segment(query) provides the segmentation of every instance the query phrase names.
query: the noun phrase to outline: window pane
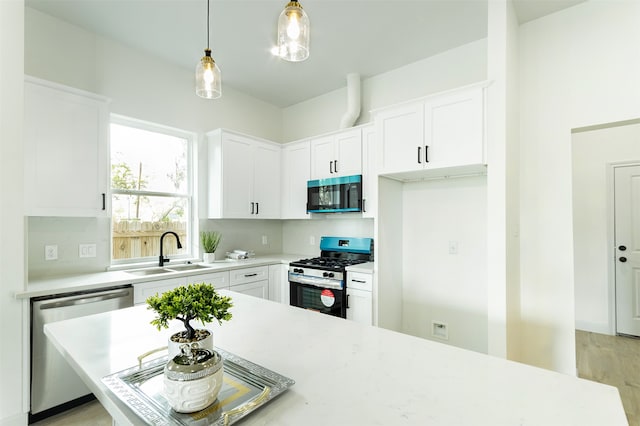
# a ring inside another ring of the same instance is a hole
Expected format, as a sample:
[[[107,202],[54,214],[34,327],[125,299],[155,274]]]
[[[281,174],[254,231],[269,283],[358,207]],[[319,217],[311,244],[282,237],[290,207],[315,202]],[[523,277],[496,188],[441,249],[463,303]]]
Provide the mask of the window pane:
[[[187,156],[188,148],[188,139],[116,124],[111,124],[111,133],[112,189],[137,190],[186,194],[188,190]]]
[[[188,235],[188,199],[180,197],[156,197],[114,194],[112,198],[113,214],[112,224],[113,234],[113,260],[150,257],[157,258],[160,253],[160,236],[167,231],[172,231],[178,234],[183,248],[178,250],[174,235],[165,237],[163,245],[163,254],[168,256],[173,255],[186,255],[190,246]]]

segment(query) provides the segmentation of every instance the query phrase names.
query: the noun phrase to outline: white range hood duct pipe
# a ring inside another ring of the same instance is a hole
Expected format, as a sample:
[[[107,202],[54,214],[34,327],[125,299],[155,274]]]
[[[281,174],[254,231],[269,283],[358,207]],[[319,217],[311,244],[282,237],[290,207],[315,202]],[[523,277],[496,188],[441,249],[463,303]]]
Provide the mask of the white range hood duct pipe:
[[[352,127],[360,114],[361,108],[361,99],[360,76],[358,73],[349,73],[347,76],[347,110],[341,119],[340,126],[341,129]]]

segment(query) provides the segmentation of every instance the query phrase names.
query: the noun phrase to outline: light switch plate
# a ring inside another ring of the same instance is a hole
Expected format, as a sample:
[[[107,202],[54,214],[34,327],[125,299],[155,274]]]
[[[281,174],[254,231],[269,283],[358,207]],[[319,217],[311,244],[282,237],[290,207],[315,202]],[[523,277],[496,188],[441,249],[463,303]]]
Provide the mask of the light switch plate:
[[[85,258],[96,257],[96,244],[79,244],[79,257],[81,258]]]

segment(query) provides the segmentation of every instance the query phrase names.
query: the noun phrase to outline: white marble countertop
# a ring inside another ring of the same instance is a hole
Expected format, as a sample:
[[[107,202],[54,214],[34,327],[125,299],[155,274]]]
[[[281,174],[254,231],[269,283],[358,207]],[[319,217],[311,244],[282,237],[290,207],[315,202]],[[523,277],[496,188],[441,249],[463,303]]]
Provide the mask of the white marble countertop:
[[[78,291],[95,290],[108,287],[139,283],[183,276],[202,274],[213,272],[282,263],[287,264],[292,261],[298,260],[304,256],[293,254],[278,254],[234,261],[224,261],[206,264],[207,268],[176,272],[171,272],[154,275],[139,276],[128,273],[124,270],[119,270],[42,278],[31,280],[27,283],[27,290],[16,293],[15,297],[20,299],[52,295]],[[166,264],[165,269],[181,264],[177,262]]]
[[[234,299],[233,319],[222,326],[211,325],[217,346],[295,380],[296,384],[283,394],[243,420],[243,425],[544,425],[628,425],[616,388],[458,348],[284,305],[241,294],[221,291]],[[45,332],[87,384],[119,425],[142,424],[141,420],[101,383],[102,377],[137,365],[136,355],[166,344],[166,337],[181,328],[179,322],[170,330],[159,332],[149,323],[154,314],[143,306],[130,308],[46,325]]]

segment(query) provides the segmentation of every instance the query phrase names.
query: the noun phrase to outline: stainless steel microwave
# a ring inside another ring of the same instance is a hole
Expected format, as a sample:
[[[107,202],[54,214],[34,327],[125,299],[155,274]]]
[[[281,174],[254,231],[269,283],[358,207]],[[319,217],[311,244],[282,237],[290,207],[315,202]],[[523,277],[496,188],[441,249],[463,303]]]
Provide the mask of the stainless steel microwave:
[[[362,175],[348,176],[307,181],[307,212],[312,213],[360,212],[362,211]]]

